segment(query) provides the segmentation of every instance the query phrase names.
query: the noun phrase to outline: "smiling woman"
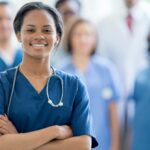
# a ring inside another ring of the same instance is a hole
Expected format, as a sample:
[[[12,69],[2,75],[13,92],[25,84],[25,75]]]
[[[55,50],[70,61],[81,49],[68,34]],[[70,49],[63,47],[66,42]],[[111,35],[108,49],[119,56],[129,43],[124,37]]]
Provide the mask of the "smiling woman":
[[[84,86],[77,77],[68,75],[51,67],[50,65],[51,53],[59,44],[63,33],[63,24],[61,18],[57,12],[57,11],[46,5],[40,2],[31,2],[33,3],[28,3],[21,7],[16,16],[14,22],[14,28],[17,38],[21,42],[24,53],[22,63],[17,67],[0,74],[0,141],[0,149],[6,150],[10,149],[14,150],[18,149],[27,150],[31,150],[35,149],[42,150],[71,150],[89,150],[91,146],[96,147],[98,143],[94,137],[89,106],[89,98]]]
[[[53,18],[49,15],[47,11],[43,10],[35,10],[31,12],[33,13],[28,13],[25,18],[24,21],[24,23],[21,28],[22,32],[18,32],[17,35],[19,41],[22,41],[23,45],[22,45],[25,52],[25,55],[35,56],[40,58],[45,57],[49,57],[49,54],[54,47],[54,44],[59,42],[60,41],[59,37],[56,32],[55,24]],[[31,18],[35,18],[34,20]]]

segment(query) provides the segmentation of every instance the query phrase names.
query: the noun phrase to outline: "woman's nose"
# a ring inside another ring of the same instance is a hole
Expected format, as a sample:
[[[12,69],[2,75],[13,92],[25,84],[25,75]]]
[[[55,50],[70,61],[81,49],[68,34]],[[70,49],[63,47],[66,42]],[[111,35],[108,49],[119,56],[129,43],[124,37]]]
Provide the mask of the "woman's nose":
[[[34,38],[38,40],[42,40],[45,39],[45,36],[41,33],[36,33]]]

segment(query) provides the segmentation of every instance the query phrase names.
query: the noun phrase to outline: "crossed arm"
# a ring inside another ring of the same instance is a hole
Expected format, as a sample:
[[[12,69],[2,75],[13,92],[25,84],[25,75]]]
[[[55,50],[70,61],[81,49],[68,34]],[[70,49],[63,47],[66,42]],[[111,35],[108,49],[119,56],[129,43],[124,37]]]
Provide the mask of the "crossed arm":
[[[14,150],[18,149],[25,150],[70,150],[77,150],[75,149],[82,150],[90,150],[91,146],[91,137],[86,135],[82,136],[73,137],[72,134],[70,127],[66,126],[53,126],[39,130],[27,133],[21,133],[19,134],[14,126],[9,120],[7,117],[8,116],[2,116],[1,114],[0,119],[0,149],[7,150]]]

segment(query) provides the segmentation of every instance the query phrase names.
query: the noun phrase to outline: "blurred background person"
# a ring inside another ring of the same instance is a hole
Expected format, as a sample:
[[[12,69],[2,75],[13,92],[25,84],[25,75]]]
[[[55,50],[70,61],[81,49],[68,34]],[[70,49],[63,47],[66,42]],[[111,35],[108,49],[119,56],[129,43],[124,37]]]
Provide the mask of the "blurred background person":
[[[79,0],[57,0],[55,6],[58,11],[59,11],[63,18],[64,23],[66,24],[74,17],[80,16],[81,6],[81,4]]]
[[[96,132],[96,136],[99,143],[99,147],[94,150],[119,150],[119,126],[116,107],[117,100],[119,99],[119,83],[117,79],[117,74],[111,64],[111,63],[106,60],[95,55],[95,52],[97,44],[97,38],[95,29],[93,25],[89,21],[82,19],[77,19],[72,25],[68,33],[67,38],[67,43],[66,50],[70,55],[70,59],[68,59],[62,63],[61,69],[66,72],[78,75],[87,86],[88,91],[90,98],[90,104],[91,110],[93,117],[94,127]]]
[[[150,150],[150,116],[149,118],[150,110],[150,62],[149,63],[148,67],[140,72],[137,77],[134,88],[134,92],[133,97],[135,101],[135,115],[133,123],[133,137],[132,150]],[[149,54],[148,60],[150,61],[150,38],[150,34],[149,32],[148,41],[148,56]]]
[[[99,26],[100,41],[99,44],[99,51],[100,55],[102,55],[106,57],[114,63],[120,75],[120,79],[122,83],[123,93],[123,97],[118,106],[120,116],[122,125],[121,127],[122,129],[123,141],[125,141],[127,125],[127,115],[129,118],[132,116],[132,112],[131,103],[127,102],[128,97],[132,91],[133,89],[133,85],[137,72],[145,66],[147,65],[146,55],[146,51],[145,50],[147,46],[147,44],[146,40],[149,28],[150,22],[148,14],[143,8],[140,4],[140,0],[124,0],[125,7],[125,11],[120,13],[121,14],[115,14],[110,16],[102,21]],[[127,106],[128,108],[128,115],[127,112]],[[127,144],[124,144],[124,148],[125,146]],[[126,147],[125,150],[127,149]]]
[[[13,29],[12,25],[13,17],[13,9],[10,3],[9,3],[5,1],[0,1],[0,71],[3,71],[9,68],[13,67],[17,65],[21,62],[22,58],[22,51],[18,48],[16,43],[13,41],[16,41],[12,38],[16,38],[13,35]]]
[[[66,37],[67,31],[69,27],[72,23],[74,19],[80,16],[81,6],[81,4],[79,0],[57,0],[55,4],[55,8],[59,11],[62,16],[64,23],[64,36],[62,42],[59,47],[58,49],[57,47],[57,51],[54,51],[53,55],[52,64],[56,65],[56,61],[59,65],[60,62],[60,59],[62,59],[62,57],[68,57],[68,55],[64,49],[64,44],[62,43],[66,43]]]

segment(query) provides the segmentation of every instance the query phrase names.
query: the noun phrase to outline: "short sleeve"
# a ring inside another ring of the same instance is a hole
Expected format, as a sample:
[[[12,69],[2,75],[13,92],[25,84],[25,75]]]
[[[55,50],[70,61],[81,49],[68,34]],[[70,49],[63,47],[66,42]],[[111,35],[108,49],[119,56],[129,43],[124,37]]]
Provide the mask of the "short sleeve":
[[[109,102],[113,102],[118,100],[122,98],[120,97],[124,94],[122,94],[123,92],[123,88],[122,88],[120,80],[119,75],[116,69],[113,65],[109,63],[109,65],[108,63],[105,67],[105,81],[107,84],[107,85],[103,90],[103,97]]]
[[[95,135],[92,124],[92,120],[89,107],[89,97],[87,91],[85,87],[82,82],[78,79],[77,78],[78,86],[77,92],[76,94],[74,103],[73,107],[73,111],[71,119],[71,126],[74,136],[87,135],[91,136],[92,138],[92,148],[96,147],[98,145],[97,141],[95,137]]]
[[[110,77],[109,78],[110,82],[110,86],[112,90],[112,95],[111,100],[116,100],[120,99],[122,91],[121,92],[122,89],[121,84],[119,78],[119,76],[117,70],[113,67],[112,66],[109,72],[110,72]]]

